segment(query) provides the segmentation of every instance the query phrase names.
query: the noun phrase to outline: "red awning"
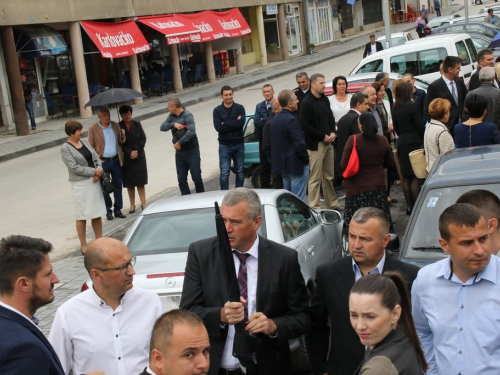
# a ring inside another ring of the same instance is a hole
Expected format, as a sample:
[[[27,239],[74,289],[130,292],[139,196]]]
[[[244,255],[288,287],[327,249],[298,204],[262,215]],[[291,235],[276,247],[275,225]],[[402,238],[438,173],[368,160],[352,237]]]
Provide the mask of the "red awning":
[[[148,43],[136,24],[133,20],[128,20],[119,22],[104,22],[82,21],[80,23],[97,47],[101,52],[102,57],[107,58],[116,58],[123,57],[145,52],[151,49]]]
[[[175,15],[164,15],[160,16],[140,17],[137,20],[165,35],[168,45],[189,42],[200,42],[200,35],[199,30],[190,23],[186,23],[185,21],[180,19]]]

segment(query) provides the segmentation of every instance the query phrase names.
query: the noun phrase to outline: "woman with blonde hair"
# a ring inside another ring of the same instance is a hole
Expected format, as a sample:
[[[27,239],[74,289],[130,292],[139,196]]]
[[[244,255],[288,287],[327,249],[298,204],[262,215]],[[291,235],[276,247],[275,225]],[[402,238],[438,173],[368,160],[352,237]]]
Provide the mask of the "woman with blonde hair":
[[[426,170],[429,172],[440,154],[441,154],[455,148],[453,137],[445,124],[448,120],[450,115],[451,103],[446,99],[437,98],[431,102],[428,109],[431,120],[424,133],[424,146],[427,163]]]

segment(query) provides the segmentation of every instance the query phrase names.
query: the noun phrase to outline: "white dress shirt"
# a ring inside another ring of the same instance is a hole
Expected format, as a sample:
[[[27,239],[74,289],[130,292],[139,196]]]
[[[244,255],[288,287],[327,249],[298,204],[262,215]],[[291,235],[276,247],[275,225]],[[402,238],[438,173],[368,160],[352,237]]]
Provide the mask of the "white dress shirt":
[[[256,312],[256,298],[258,269],[258,257],[259,235],[250,249],[245,253],[251,255],[246,259],[247,271],[247,289],[248,317],[249,317]],[[232,355],[235,331],[234,325],[229,325],[228,330],[228,334],[222,355],[220,367],[222,368],[231,370],[240,368],[240,364],[237,358]],[[237,275],[238,275],[240,264],[238,257],[233,252],[233,258]],[[237,251],[237,249],[231,249]]]
[[[452,86],[454,87],[456,95],[458,95],[458,93],[456,85],[454,80],[451,81],[447,79],[443,74],[442,77],[446,84],[449,90],[453,97],[453,91]],[[456,104],[458,104],[457,102]]]
[[[93,370],[100,370],[106,374],[121,375],[138,375],[148,366],[149,358],[149,347],[152,329],[156,320],[163,312],[163,306],[157,294],[138,288],[134,287],[122,297],[120,305],[113,311],[96,293],[93,288],[75,296],[58,308],[49,336],[49,340],[58,356],[66,375],[72,367],[74,374],[83,374]]]

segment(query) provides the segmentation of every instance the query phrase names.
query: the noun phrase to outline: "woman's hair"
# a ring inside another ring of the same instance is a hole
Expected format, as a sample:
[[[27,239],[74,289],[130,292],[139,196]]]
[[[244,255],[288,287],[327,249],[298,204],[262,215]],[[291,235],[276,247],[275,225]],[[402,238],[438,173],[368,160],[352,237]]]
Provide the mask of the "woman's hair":
[[[126,105],[121,105],[119,108],[119,113],[120,115],[125,114],[129,112],[132,114],[133,113],[133,109],[131,105],[125,104]]]
[[[441,120],[451,108],[451,103],[447,99],[437,98],[430,103],[430,104],[428,108],[428,111],[431,118],[435,120]]]
[[[381,305],[392,312],[397,305],[401,305],[401,314],[399,322],[400,327],[409,339],[414,349],[420,364],[425,373],[428,367],[421,345],[420,341],[417,335],[411,311],[411,307],[410,294],[405,280],[399,272],[387,272],[383,274],[371,274],[361,277],[353,286],[350,293],[374,295],[379,295],[381,299]]]
[[[77,130],[79,130],[83,129],[83,125],[79,122],[74,120],[70,120],[65,123],[65,133],[69,136],[75,134]]]
[[[401,78],[397,78],[399,79],[394,80],[392,84],[392,90],[394,97],[396,94],[396,90],[398,85],[404,82]]]
[[[369,140],[373,140],[376,138],[378,127],[375,118],[372,113],[368,112],[363,112],[359,117],[359,121],[363,128],[362,134],[365,139]]]
[[[372,87],[374,87],[377,93],[378,94],[382,86],[384,86],[385,89],[385,86],[383,82],[379,81],[376,82],[372,83]]]
[[[485,96],[478,94],[472,92],[467,95],[465,101],[465,107],[470,117],[475,118],[479,118],[483,116],[484,112],[487,108],[488,104],[488,100]]]
[[[337,92],[337,84],[339,80],[344,80],[346,84],[346,93],[347,91],[348,83],[346,77],[344,76],[338,76],[334,78],[332,82],[333,91],[336,96]]]
[[[400,108],[403,104],[404,103],[412,100],[413,94],[413,85],[410,83],[406,82],[402,82],[397,86],[397,90],[395,93],[395,102],[393,108],[395,110]]]

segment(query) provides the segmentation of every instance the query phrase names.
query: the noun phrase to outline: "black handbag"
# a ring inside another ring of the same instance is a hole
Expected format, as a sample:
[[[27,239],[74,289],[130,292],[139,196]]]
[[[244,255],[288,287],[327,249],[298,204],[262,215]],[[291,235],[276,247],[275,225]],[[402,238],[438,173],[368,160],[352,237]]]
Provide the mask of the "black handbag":
[[[100,182],[102,190],[104,193],[109,194],[113,193],[116,189],[114,185],[110,174],[105,172],[103,172],[103,173],[100,177]]]

